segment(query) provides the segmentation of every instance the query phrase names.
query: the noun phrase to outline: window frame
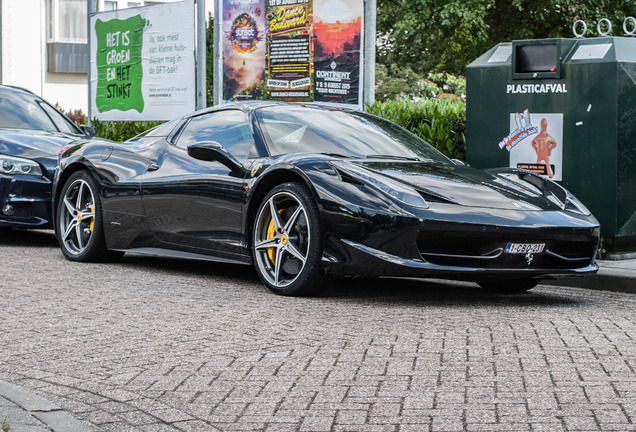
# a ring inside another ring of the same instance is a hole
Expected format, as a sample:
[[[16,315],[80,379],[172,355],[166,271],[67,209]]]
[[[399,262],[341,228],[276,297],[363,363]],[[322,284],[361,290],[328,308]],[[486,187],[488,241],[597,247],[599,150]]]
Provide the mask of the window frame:
[[[204,117],[211,117],[230,112],[235,113],[239,113],[242,115],[252,140],[252,148],[256,153],[256,155],[252,156],[252,150],[246,155],[238,154],[232,149],[227,148],[222,142],[219,142],[223,147],[227,151],[233,156],[240,159],[252,159],[260,157],[259,146],[253,130],[249,116],[242,110],[234,108],[228,108],[209,112],[205,112],[200,114],[191,116],[181,124],[176,127],[173,134],[168,138],[171,145],[182,150],[187,150],[187,146],[179,145],[179,142],[182,138],[184,133],[193,120]],[[213,137],[209,141],[216,141]]]
[[[60,26],[62,21],[61,18],[62,3],[66,1],[75,1],[73,0],[47,0],[47,29],[46,34],[48,43],[67,43],[88,44],[88,22],[87,18],[88,14],[87,3],[85,0],[77,0],[77,3],[82,10],[80,14],[82,19],[76,20],[69,20],[79,26],[79,36],[62,37]]]

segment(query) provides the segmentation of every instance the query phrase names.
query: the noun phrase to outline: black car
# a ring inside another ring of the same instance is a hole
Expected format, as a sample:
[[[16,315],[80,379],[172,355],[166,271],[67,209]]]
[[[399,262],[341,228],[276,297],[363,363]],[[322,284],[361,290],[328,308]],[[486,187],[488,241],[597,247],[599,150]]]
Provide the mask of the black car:
[[[519,291],[530,289],[543,279],[590,274],[598,271],[594,259],[599,238],[599,224],[582,203],[556,183],[524,170],[506,168],[482,172],[447,158],[426,143],[395,124],[365,113],[308,105],[257,102],[222,105],[167,123],[122,144],[89,139],[64,152],[60,158],[54,185],[56,235],[64,255],[72,261],[92,261],[117,258],[125,251],[254,265],[267,288],[282,295],[306,295],[322,290],[333,276],[399,276],[449,278],[475,281],[486,288]]]
[[[78,128],[73,122],[44,100],[28,91],[0,85],[0,228],[51,228],[51,194],[53,174],[59,151],[63,146],[81,138],[92,137],[95,133],[89,128]]]

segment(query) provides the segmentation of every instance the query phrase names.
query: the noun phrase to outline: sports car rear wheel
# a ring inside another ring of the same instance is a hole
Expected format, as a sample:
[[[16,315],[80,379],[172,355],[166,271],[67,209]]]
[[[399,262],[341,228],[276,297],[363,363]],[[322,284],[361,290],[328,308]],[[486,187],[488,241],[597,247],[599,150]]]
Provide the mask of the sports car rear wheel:
[[[271,291],[281,295],[296,296],[315,294],[325,288],[330,279],[325,273],[321,263],[322,251],[322,230],[318,209],[314,199],[310,192],[304,185],[297,183],[285,183],[274,188],[263,200],[258,210],[253,229],[253,255],[257,271],[261,279]]]
[[[502,293],[518,293],[527,291],[537,286],[540,282],[540,280],[524,278],[518,279],[492,280],[484,280],[477,283],[484,289],[491,292]]]
[[[57,213],[56,236],[63,253],[67,259],[74,261],[92,262],[116,259],[123,255],[119,252],[107,251],[104,237],[102,221],[101,204],[99,200],[97,185],[90,175],[83,171],[71,175],[64,185],[57,206]]]

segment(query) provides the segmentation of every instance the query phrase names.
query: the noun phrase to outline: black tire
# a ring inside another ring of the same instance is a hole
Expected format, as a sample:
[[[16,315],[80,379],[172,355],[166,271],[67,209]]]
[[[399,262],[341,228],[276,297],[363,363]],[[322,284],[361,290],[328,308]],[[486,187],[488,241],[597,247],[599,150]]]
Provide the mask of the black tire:
[[[323,248],[323,230],[317,205],[313,196],[305,185],[298,183],[284,183],[274,188],[268,193],[259,206],[252,230],[252,249],[256,270],[263,283],[274,293],[287,296],[304,296],[317,294],[330,283],[331,278],[325,274],[321,261]]]
[[[70,176],[63,186],[57,205],[55,231],[58,243],[65,257],[71,261],[88,262],[97,262],[117,260],[123,256],[122,252],[109,251],[106,247],[103,226],[103,218],[98,186],[92,177],[85,171],[79,171]]]
[[[525,278],[520,278],[518,279],[505,279],[501,280],[499,279],[479,281],[478,284],[485,290],[495,293],[520,293],[525,292],[537,286],[541,280]]]

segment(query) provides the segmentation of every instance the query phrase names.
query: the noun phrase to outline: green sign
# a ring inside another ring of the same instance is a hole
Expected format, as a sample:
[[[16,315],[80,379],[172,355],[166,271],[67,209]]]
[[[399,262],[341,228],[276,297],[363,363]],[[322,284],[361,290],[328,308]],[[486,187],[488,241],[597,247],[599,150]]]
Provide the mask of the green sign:
[[[143,75],[142,62],[143,32],[146,22],[139,14],[124,20],[114,19],[107,21],[97,20],[95,26],[97,41],[97,48],[96,59],[98,78],[96,93],[96,101],[97,109],[101,113],[115,109],[125,111],[134,109],[141,113],[144,108],[144,102],[142,94],[142,79]]]

